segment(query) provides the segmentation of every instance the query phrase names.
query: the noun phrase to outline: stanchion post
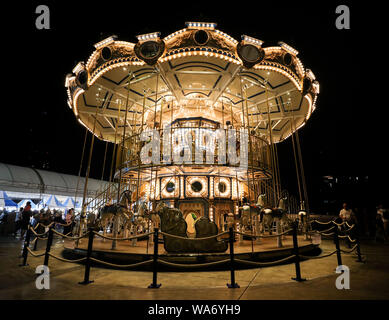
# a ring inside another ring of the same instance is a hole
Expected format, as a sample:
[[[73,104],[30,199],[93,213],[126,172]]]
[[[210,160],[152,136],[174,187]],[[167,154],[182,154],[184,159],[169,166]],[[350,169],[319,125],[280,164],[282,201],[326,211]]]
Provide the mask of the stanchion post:
[[[38,236],[36,236],[34,244],[33,251],[36,251],[37,249],[37,244],[39,239]]]
[[[231,283],[227,283],[227,287],[230,288],[240,288],[240,286],[235,282],[234,255],[234,231],[232,227],[230,227],[229,230],[229,236],[230,256],[230,265],[231,279]]]
[[[339,243],[338,230],[338,226],[336,225],[334,225],[334,242],[336,247],[337,257],[338,266],[342,265],[342,261],[340,247]]]
[[[281,223],[279,218],[277,218],[276,223],[276,230],[277,234],[281,234],[282,233],[281,230]],[[283,247],[282,240],[282,235],[279,235],[277,238],[277,247],[279,248]]]
[[[306,279],[301,277],[300,260],[298,244],[297,232],[298,224],[298,219],[295,220],[293,224],[293,236],[292,234],[293,240],[293,251],[295,255],[295,265],[296,277],[291,279],[299,282],[305,281]]]
[[[81,284],[86,285],[90,283],[93,283],[94,281],[89,279],[90,273],[91,260],[90,260],[93,248],[94,232],[93,228],[89,228],[89,233],[87,253],[85,265],[84,281],[78,283]]]
[[[28,265],[27,262],[28,252],[27,248],[29,247],[31,235],[31,226],[32,225],[28,224],[28,228],[27,230],[25,239],[23,249],[22,255],[23,259],[23,263],[18,266],[24,266]]]
[[[44,261],[44,265],[47,266],[48,266],[49,256],[49,254],[51,247],[53,239],[53,233],[52,226],[49,227],[48,238],[46,248]]]
[[[360,238],[358,232],[356,235],[356,245],[357,243],[356,252],[357,250],[358,260],[357,258],[356,262],[365,262],[362,258],[362,257],[360,249]]]
[[[158,264],[158,260],[157,262],[158,256],[158,228],[155,228],[154,231],[154,245],[153,264],[153,279],[152,283],[147,287],[149,288],[153,288],[157,289],[157,288],[161,287],[161,284],[157,284],[157,280]]]

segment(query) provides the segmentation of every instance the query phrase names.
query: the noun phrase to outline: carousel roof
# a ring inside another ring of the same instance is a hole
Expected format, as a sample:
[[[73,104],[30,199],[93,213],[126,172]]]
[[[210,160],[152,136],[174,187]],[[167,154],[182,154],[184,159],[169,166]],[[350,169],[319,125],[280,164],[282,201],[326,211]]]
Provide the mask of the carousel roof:
[[[79,122],[101,139],[115,142],[115,131],[121,135],[124,127],[128,128],[127,135],[139,132],[141,128],[155,128],[155,123],[161,121],[163,127],[178,118],[193,117],[204,117],[225,125],[228,121],[237,127],[247,127],[268,139],[271,128],[273,142],[279,142],[290,136],[293,131],[302,127],[315,109],[319,86],[312,71],[304,67],[298,56],[298,51],[281,41],[278,46],[262,47],[263,41],[243,35],[241,42],[216,29],[216,25],[209,23],[187,23],[185,28],[163,38],[157,33],[138,36],[138,43],[119,41],[114,35],[94,45],[96,49],[85,63],[81,61],[66,78],[68,105],[73,111]],[[125,118],[126,108],[128,112]]]

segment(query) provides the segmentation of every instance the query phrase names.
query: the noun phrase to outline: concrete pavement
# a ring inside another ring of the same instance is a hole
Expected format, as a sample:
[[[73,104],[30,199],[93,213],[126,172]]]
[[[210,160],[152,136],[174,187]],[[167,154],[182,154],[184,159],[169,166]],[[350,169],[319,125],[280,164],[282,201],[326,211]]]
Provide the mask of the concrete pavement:
[[[304,282],[296,282],[290,279],[295,276],[294,263],[285,265],[236,271],[236,280],[241,287],[236,289],[228,289],[225,284],[230,282],[230,271],[194,272],[162,272],[158,274],[158,282],[163,284],[160,289],[147,289],[153,275],[149,272],[92,268],[90,278],[95,282],[86,286],[77,284],[84,278],[84,266],[60,261],[50,258],[50,290],[38,290],[35,286],[35,267],[43,263],[43,257],[37,258],[29,256],[28,260],[29,266],[19,267],[22,242],[11,237],[1,237],[0,242],[0,299],[54,299],[79,300],[110,299],[165,300],[175,299],[184,300],[231,300],[265,300],[270,299],[293,300],[385,299],[389,299],[389,245],[366,241],[362,242],[361,249],[367,261],[366,263],[357,263],[355,253],[342,254],[343,264],[350,268],[350,290],[338,290],[335,286],[335,280],[340,275],[335,273],[337,262],[335,255],[321,259],[306,260],[301,263],[301,275],[308,280]],[[323,240],[321,247],[324,253],[335,250],[332,240]],[[51,252],[60,256],[62,249],[62,240],[57,240]],[[43,252],[43,245],[37,252]]]

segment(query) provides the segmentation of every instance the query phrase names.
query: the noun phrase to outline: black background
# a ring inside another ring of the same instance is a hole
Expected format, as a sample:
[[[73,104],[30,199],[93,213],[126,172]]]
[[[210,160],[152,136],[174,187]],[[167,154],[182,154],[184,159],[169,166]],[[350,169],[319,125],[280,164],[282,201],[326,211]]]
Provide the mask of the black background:
[[[28,166],[77,175],[79,168],[85,129],[76,120],[66,102],[67,98],[64,83],[65,77],[79,61],[86,61],[94,49],[93,44],[113,34],[118,35],[119,40],[137,42],[136,35],[160,30],[161,38],[184,27],[186,21],[216,22],[219,29],[238,40],[243,33],[265,41],[264,46],[276,45],[278,41],[283,41],[299,50],[299,56],[306,67],[312,69],[320,83],[320,92],[316,110],[300,134],[311,207],[319,209],[322,205],[321,182],[323,175],[336,175],[369,177],[365,185],[337,192],[336,199],[355,201],[365,199],[369,206],[386,199],[387,187],[387,134],[385,71],[387,53],[384,47],[386,28],[383,8],[377,4],[346,1],[324,2],[273,1],[269,3],[259,2],[157,2],[109,2],[33,1],[29,4],[15,3],[16,8],[3,11],[3,16],[14,17],[14,22],[3,28],[2,60],[3,64],[3,94],[0,131],[1,141],[0,162],[24,166]],[[295,194],[297,185],[290,142],[280,143],[279,150],[283,185]],[[51,30],[37,30],[35,26],[35,7],[40,4],[48,4],[51,14]],[[338,30],[335,26],[335,8],[340,4],[348,5],[351,12],[351,30]],[[101,175],[101,166],[105,143],[97,141],[95,146],[91,171],[91,176],[99,179]]]

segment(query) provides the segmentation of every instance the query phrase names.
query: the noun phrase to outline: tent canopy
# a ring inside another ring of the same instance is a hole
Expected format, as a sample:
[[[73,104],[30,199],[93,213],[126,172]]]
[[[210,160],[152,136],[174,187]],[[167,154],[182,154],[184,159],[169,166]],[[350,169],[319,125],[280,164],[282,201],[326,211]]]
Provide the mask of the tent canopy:
[[[80,201],[77,201],[75,202],[74,198],[70,197],[68,197],[63,204],[66,208],[70,209],[71,208],[81,208],[81,204]]]
[[[26,203],[29,202],[31,203],[31,209],[33,210],[37,209],[37,207],[33,202],[31,199],[24,199],[17,204],[18,206],[18,208],[23,207],[24,207],[28,204]]]
[[[18,205],[15,202],[10,199],[5,191],[0,191],[0,207],[16,207],[17,209]]]
[[[66,207],[53,195],[51,195],[44,203],[46,207],[54,208],[58,208],[63,209]]]

